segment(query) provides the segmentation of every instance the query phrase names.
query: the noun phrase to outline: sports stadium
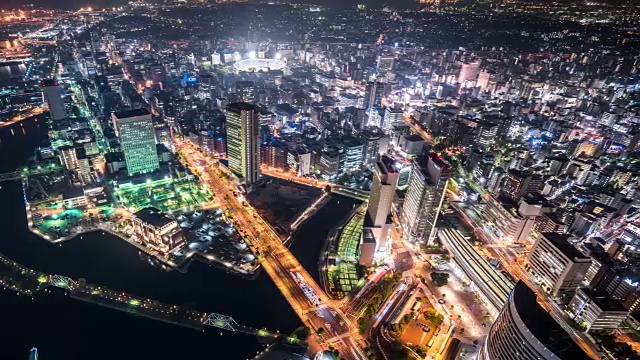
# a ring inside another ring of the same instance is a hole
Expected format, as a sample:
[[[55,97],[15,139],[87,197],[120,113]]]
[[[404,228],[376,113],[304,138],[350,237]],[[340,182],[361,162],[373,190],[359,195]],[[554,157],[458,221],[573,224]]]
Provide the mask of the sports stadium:
[[[234,67],[236,71],[251,72],[256,72],[274,70],[282,70],[286,65],[284,61],[277,59],[258,59],[254,58],[252,59],[243,59],[234,63]]]

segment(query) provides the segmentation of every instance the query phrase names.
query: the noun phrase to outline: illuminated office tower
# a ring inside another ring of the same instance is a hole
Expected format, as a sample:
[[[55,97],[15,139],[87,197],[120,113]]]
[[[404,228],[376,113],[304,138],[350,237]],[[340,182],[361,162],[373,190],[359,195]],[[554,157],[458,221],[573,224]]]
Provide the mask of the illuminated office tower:
[[[43,100],[48,106],[50,113],[51,118],[55,121],[65,119],[67,118],[67,113],[64,106],[62,98],[60,94],[60,87],[58,82],[51,79],[41,80],[41,86],[42,90]]]
[[[416,241],[425,241],[430,242],[435,236],[436,224],[444,197],[448,181],[452,174],[452,166],[442,159],[437,154],[433,153],[428,156],[419,156],[413,163],[407,191],[401,213],[401,222],[404,230],[411,240]]]
[[[368,218],[365,224],[370,226],[376,239],[378,250],[385,251],[387,246],[387,239],[388,227],[387,220],[393,200],[399,176],[399,174],[394,165],[394,160],[384,155],[378,159],[375,165],[372,185],[367,212]]]
[[[240,98],[242,102],[249,103],[253,103],[255,100],[255,86],[254,82],[250,81],[237,81],[236,84],[236,95]]]
[[[480,360],[585,360],[591,359],[573,340],[571,336],[557,323],[551,315],[538,304],[536,294],[520,280],[511,292],[507,302],[489,331],[488,336],[477,357]]]
[[[259,117],[258,110],[254,105],[242,102],[227,105],[225,109],[227,137],[227,156],[230,170],[240,178],[247,185],[251,185],[258,181],[260,174],[259,162],[260,158],[259,129]]]
[[[155,129],[153,123],[150,113],[145,109],[135,109],[112,115],[113,126],[120,142],[121,148],[124,154],[128,174],[132,175],[144,173],[149,173],[159,168],[159,162],[156,147]]]

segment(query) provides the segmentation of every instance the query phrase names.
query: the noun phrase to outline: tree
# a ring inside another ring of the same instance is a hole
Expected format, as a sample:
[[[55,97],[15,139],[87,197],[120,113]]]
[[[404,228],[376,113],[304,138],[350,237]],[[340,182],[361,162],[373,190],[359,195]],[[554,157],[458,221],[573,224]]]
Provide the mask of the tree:
[[[324,189],[326,193],[331,193],[331,187],[330,185],[326,185]]]
[[[321,327],[316,330],[316,334],[320,336],[325,332],[325,329]]]
[[[444,315],[437,313],[436,309],[430,308],[425,311],[425,318],[428,320],[436,327],[440,326],[444,320]]]
[[[448,273],[432,272],[430,275],[431,281],[436,285],[434,286],[440,287],[444,286],[448,284],[449,275]]]
[[[297,336],[297,338],[304,340],[308,339],[311,333],[309,327],[304,326],[299,328],[295,331],[295,335]]]

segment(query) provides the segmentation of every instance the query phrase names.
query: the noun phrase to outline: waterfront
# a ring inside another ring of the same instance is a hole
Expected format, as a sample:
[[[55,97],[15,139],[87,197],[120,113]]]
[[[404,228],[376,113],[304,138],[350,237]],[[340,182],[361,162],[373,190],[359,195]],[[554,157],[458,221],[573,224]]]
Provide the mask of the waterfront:
[[[139,254],[137,249],[108,234],[93,233],[56,245],[41,239],[27,230],[20,184],[16,182],[1,183],[0,200],[7,205],[0,211],[0,228],[4,229],[0,241],[0,251],[16,261],[35,269],[76,278],[85,278],[88,282],[173,304],[186,306],[200,311],[213,312],[231,316],[240,324],[258,328],[265,327],[283,332],[292,332],[301,322],[269,277],[262,271],[255,280],[247,280],[197,262],[190,267],[187,274],[166,271],[151,266]],[[0,315],[6,327],[15,330],[9,345],[0,349],[0,354],[21,354],[33,346],[38,346],[42,357],[48,360],[98,358],[111,358],[115,355],[138,354],[156,359],[175,359],[176,355],[187,356],[213,356],[217,353],[221,359],[245,359],[264,347],[254,337],[224,332],[221,336],[219,330],[200,332],[147,319],[57,296],[39,295],[33,300],[2,291],[0,301],[12,305],[0,307]],[[310,264],[309,272],[317,273],[318,250],[324,241],[323,233],[339,223],[352,207],[336,200],[329,203],[319,214],[319,222],[314,222],[315,216],[302,226],[294,244],[302,244],[295,252],[306,268]],[[23,126],[13,126],[0,130],[0,162],[1,172],[9,171],[22,164],[45,134],[41,124],[28,120]],[[323,231],[306,228],[322,226]]]

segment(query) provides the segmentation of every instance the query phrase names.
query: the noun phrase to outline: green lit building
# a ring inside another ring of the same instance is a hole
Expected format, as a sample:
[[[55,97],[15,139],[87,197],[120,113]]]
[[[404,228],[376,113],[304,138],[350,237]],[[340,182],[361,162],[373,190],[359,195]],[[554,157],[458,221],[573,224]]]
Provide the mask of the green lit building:
[[[137,109],[111,115],[114,128],[119,139],[122,150],[124,154],[128,174],[131,175],[149,173],[159,168],[159,162],[156,147],[155,131],[151,115],[146,109]]]

